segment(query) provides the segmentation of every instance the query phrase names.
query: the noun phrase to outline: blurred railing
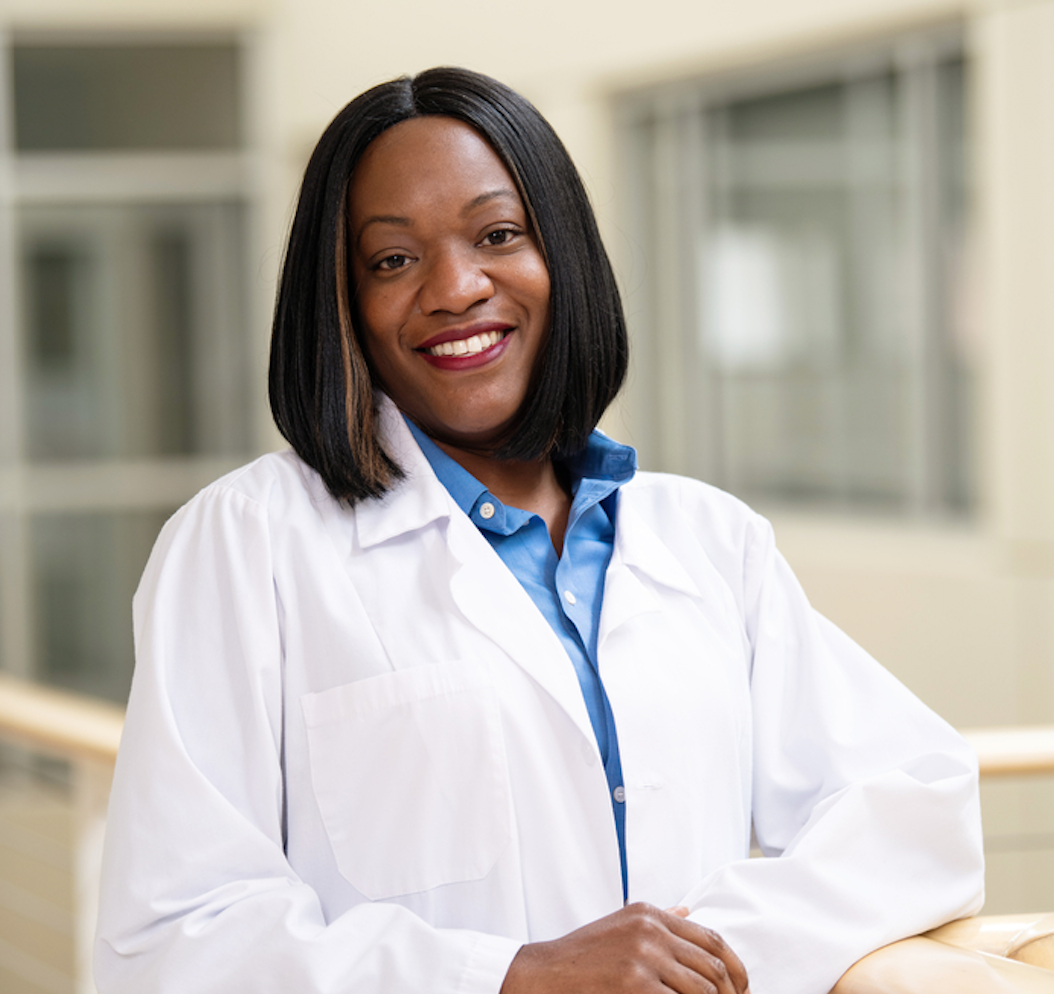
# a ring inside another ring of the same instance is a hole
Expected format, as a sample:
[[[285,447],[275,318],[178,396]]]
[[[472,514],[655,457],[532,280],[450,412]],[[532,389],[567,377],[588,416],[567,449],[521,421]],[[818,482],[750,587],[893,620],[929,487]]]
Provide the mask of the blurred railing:
[[[91,952],[96,916],[100,860],[109,788],[123,721],[123,710],[114,704],[57,691],[0,674],[0,990],[7,994],[95,994],[91,974]]]
[[[979,759],[981,776],[985,778],[1012,776],[1027,774],[1054,774],[1054,726],[1015,727],[963,730],[963,734],[976,751]]]
[[[123,711],[118,706],[0,675],[0,990],[7,994],[94,994],[90,965],[98,895],[98,877],[108,794],[123,721]],[[983,779],[1035,774],[1054,774],[1054,728],[1048,727],[971,730],[964,734],[978,752]]]

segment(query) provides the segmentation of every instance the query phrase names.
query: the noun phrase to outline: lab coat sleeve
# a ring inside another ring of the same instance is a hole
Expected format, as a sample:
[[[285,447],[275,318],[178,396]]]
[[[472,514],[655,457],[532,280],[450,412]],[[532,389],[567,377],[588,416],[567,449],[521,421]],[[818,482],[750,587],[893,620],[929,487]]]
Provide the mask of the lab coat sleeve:
[[[405,909],[391,904],[362,904],[327,922],[317,894],[292,871],[283,850],[282,706],[281,629],[265,510],[241,493],[214,486],[177,514],[161,534],[135,600],[137,666],[112,793],[105,853],[95,967],[99,994],[257,994],[264,991],[324,994],[497,991],[520,943],[474,932],[434,929]]]
[[[692,919],[718,931],[742,959],[748,969],[752,994],[825,994],[851,964],[877,947],[978,910],[983,902],[983,863],[976,760],[966,743],[840,630],[811,608],[793,573],[775,548],[770,526],[756,517],[748,527],[737,593],[752,654],[751,687],[753,734],[753,826],[764,857],[731,863],[711,874],[686,896]]]

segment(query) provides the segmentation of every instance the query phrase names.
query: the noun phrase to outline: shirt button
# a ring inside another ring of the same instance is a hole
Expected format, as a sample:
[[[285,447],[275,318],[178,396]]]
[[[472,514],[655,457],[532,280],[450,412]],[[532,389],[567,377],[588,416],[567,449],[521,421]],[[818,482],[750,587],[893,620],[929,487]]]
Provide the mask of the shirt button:
[[[565,600],[572,606],[576,604],[577,600],[574,594],[569,590],[565,590],[564,593]]]
[[[626,796],[624,786],[620,785],[614,788],[613,793],[614,800],[618,803],[624,803]]]
[[[493,504],[489,502],[484,502],[480,507],[480,516],[488,520],[494,516],[495,512],[495,508]]]

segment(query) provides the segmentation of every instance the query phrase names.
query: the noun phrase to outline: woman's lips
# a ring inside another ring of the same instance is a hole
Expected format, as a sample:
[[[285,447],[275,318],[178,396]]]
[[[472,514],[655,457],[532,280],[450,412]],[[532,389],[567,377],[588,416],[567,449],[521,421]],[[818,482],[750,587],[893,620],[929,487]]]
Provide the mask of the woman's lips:
[[[434,356],[459,356],[481,353],[501,341],[508,332],[501,330],[493,330],[478,334],[474,334],[469,337],[440,343],[424,350],[428,354]]]
[[[512,329],[508,326],[485,326],[442,333],[429,340],[416,350],[432,365],[445,369],[467,369],[486,364],[499,356],[506,348]]]

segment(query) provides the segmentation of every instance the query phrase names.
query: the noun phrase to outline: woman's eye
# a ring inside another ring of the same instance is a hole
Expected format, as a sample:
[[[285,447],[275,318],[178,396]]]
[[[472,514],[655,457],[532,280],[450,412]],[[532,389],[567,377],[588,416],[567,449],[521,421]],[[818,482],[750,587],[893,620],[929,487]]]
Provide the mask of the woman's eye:
[[[376,268],[381,270],[390,271],[399,269],[405,266],[409,261],[409,257],[397,254],[393,254],[382,259],[376,264]]]
[[[517,232],[511,229],[497,229],[485,235],[483,241],[486,245],[495,247],[509,244],[516,236]]]

